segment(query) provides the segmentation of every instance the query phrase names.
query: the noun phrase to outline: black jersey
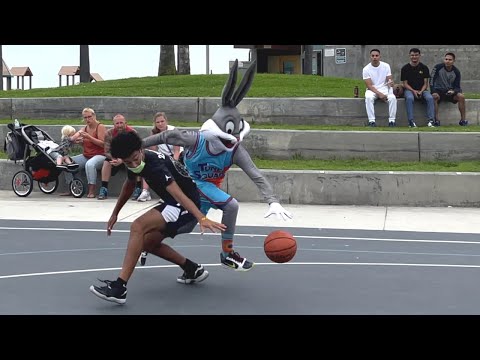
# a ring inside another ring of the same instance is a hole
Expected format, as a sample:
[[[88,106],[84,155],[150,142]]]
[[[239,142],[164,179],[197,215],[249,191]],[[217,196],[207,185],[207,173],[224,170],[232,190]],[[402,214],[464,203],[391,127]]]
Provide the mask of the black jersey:
[[[165,188],[173,181],[176,181],[182,192],[198,206],[200,205],[199,195],[196,184],[190,176],[183,165],[169,156],[149,149],[144,150],[145,155],[144,159],[145,165],[142,171],[138,175],[129,170],[127,172],[129,181],[134,181],[137,175],[142,176],[151,189],[167,204],[175,205],[178,203]]]

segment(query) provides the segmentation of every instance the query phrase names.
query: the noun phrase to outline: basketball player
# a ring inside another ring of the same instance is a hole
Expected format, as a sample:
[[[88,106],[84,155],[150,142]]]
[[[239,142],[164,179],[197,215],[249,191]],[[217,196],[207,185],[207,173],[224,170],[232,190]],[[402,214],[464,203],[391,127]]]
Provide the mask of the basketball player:
[[[111,141],[111,154],[113,159],[122,159],[128,170],[128,176],[124,183],[115,207],[108,222],[107,234],[110,235],[119,213],[134,191],[136,175],[143,177],[149,186],[164,202],[151,209],[136,219],[131,225],[129,239],[123,265],[119,275],[115,281],[103,280],[104,286],[91,286],[89,290],[102,299],[124,305],[126,301],[127,290],[126,285],[133,272],[139,257],[143,249],[155,255],[180,266],[185,272],[177,278],[177,282],[187,284],[203,281],[208,277],[208,273],[202,265],[187,259],[162,241],[167,237],[173,238],[178,234],[191,232],[198,222],[202,233],[206,227],[213,232],[217,230],[225,230],[226,226],[209,219],[199,210],[200,200],[198,191],[194,182],[188,174],[182,164],[170,157],[152,150],[142,148],[142,141],[136,132],[124,132],[119,134]]]

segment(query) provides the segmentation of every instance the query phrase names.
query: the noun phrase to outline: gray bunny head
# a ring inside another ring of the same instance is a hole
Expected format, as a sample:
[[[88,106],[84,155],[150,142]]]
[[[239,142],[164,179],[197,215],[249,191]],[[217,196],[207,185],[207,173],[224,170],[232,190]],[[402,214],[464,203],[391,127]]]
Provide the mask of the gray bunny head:
[[[222,91],[222,103],[218,110],[213,115],[213,116],[202,125],[201,130],[207,131],[209,130],[217,136],[224,145],[227,150],[232,148],[236,142],[240,142],[250,129],[249,125],[242,117],[237,108],[237,106],[247,93],[253,81],[256,67],[256,61],[254,60],[247,69],[237,89],[235,91],[238,69],[238,58],[230,69],[229,77]]]

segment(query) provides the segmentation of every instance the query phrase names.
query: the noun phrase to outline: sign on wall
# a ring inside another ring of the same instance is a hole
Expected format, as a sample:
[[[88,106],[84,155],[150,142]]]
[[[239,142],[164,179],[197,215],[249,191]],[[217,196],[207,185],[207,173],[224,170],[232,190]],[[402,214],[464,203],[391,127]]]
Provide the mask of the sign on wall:
[[[335,51],[335,63],[338,64],[345,64],[346,62],[346,48],[336,48]]]

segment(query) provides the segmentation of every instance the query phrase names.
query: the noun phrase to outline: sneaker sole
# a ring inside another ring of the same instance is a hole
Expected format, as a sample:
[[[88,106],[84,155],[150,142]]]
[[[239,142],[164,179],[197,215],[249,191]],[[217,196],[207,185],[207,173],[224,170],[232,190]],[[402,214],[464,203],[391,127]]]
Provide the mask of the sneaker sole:
[[[233,270],[237,272],[246,272],[251,270],[255,265],[255,263],[253,263],[251,267],[247,269],[243,268],[237,268],[221,263],[222,267],[228,269]]]
[[[195,279],[188,279],[182,280],[184,279],[177,278],[177,282],[179,283],[186,284],[190,284],[204,281],[207,277],[208,279],[209,274],[207,270],[204,270],[203,274],[197,278]]]
[[[112,297],[108,297],[96,291],[93,285],[88,289],[93,293],[93,294],[102,299],[107,301],[112,302],[123,305],[126,301],[126,299],[119,299]]]

